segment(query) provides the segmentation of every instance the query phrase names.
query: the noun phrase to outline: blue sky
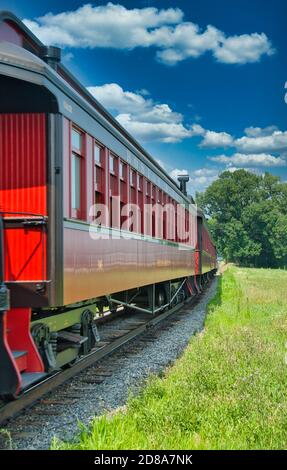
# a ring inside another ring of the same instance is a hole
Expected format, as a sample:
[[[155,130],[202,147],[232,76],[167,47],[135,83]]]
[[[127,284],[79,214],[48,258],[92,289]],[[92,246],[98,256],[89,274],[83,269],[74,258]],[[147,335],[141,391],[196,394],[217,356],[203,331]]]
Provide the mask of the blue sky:
[[[287,106],[284,100],[284,86],[287,79],[286,28],[287,0],[216,0],[191,0],[187,1],[147,0],[110,2],[100,1],[91,2],[54,0],[21,2],[16,0],[0,1],[0,8],[10,10],[23,19],[44,42],[59,45],[63,48],[64,63],[90,90],[172,175],[186,170],[191,176],[190,193],[203,189],[225,169],[245,168],[258,173],[268,171],[287,179]]]

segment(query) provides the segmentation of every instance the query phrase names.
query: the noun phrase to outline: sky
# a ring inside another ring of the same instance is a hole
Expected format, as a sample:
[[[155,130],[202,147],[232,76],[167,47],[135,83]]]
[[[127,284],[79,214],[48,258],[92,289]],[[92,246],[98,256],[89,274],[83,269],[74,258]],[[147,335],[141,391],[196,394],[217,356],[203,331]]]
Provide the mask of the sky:
[[[287,0],[177,0],[123,0],[86,2],[75,0],[52,0],[38,1],[0,0],[0,9],[13,11],[44,43],[61,46],[64,63],[83,84],[150,153],[173,177],[185,172],[190,175],[189,192],[202,191],[226,169],[230,171],[241,168],[260,174],[269,171],[287,181],[287,104],[285,84],[287,80],[287,37],[286,28]]]

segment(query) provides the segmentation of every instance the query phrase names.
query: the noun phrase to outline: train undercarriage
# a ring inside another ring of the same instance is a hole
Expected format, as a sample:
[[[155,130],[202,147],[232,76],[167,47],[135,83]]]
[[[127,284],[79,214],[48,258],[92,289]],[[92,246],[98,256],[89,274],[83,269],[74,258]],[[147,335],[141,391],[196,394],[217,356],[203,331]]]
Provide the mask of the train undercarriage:
[[[214,274],[215,269],[205,274],[154,284],[135,289],[64,307],[52,309],[41,309],[21,308],[7,309],[8,295],[4,282],[1,284],[0,325],[0,357],[1,361],[0,376],[0,398],[7,400],[16,399],[27,389],[45,379],[49,374],[66,367],[71,367],[81,357],[88,355],[100,340],[97,325],[101,318],[112,317],[121,314],[147,313],[153,316],[171,308],[190,297],[200,294]]]

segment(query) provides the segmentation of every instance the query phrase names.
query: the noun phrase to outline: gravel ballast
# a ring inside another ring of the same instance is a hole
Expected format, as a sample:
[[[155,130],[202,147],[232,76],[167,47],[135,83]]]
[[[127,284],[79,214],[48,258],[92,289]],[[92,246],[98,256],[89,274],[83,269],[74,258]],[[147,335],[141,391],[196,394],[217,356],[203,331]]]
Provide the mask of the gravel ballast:
[[[46,449],[50,447],[52,438],[56,437],[62,440],[72,440],[79,432],[79,421],[87,426],[95,415],[100,415],[107,411],[111,411],[125,405],[128,396],[131,392],[135,393],[150,374],[159,374],[179,357],[189,341],[191,336],[203,329],[207,305],[216,293],[218,279],[216,276],[195,307],[185,307],[186,314],[179,317],[171,325],[167,322],[167,327],[150,333],[155,335],[157,339],[139,338],[124,346],[116,353],[75,377],[68,383],[63,385],[39,403],[7,425],[6,430],[10,432],[14,449]],[[100,383],[95,382],[95,376],[100,377],[102,369],[102,376]]]

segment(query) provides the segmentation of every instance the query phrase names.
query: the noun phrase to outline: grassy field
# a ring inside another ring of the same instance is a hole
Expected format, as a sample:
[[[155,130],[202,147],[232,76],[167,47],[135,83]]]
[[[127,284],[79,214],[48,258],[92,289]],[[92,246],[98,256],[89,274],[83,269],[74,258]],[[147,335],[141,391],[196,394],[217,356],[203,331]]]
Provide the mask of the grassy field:
[[[244,269],[229,267],[220,280],[217,296],[210,305],[204,332],[192,338],[183,356],[166,373],[164,377],[152,377],[140,396],[129,399],[126,409],[95,419],[89,430],[83,430],[77,441],[72,443],[53,443],[53,448],[75,449],[260,449],[264,448],[282,449],[287,447],[287,407],[286,384],[287,362],[287,272],[278,270]]]

